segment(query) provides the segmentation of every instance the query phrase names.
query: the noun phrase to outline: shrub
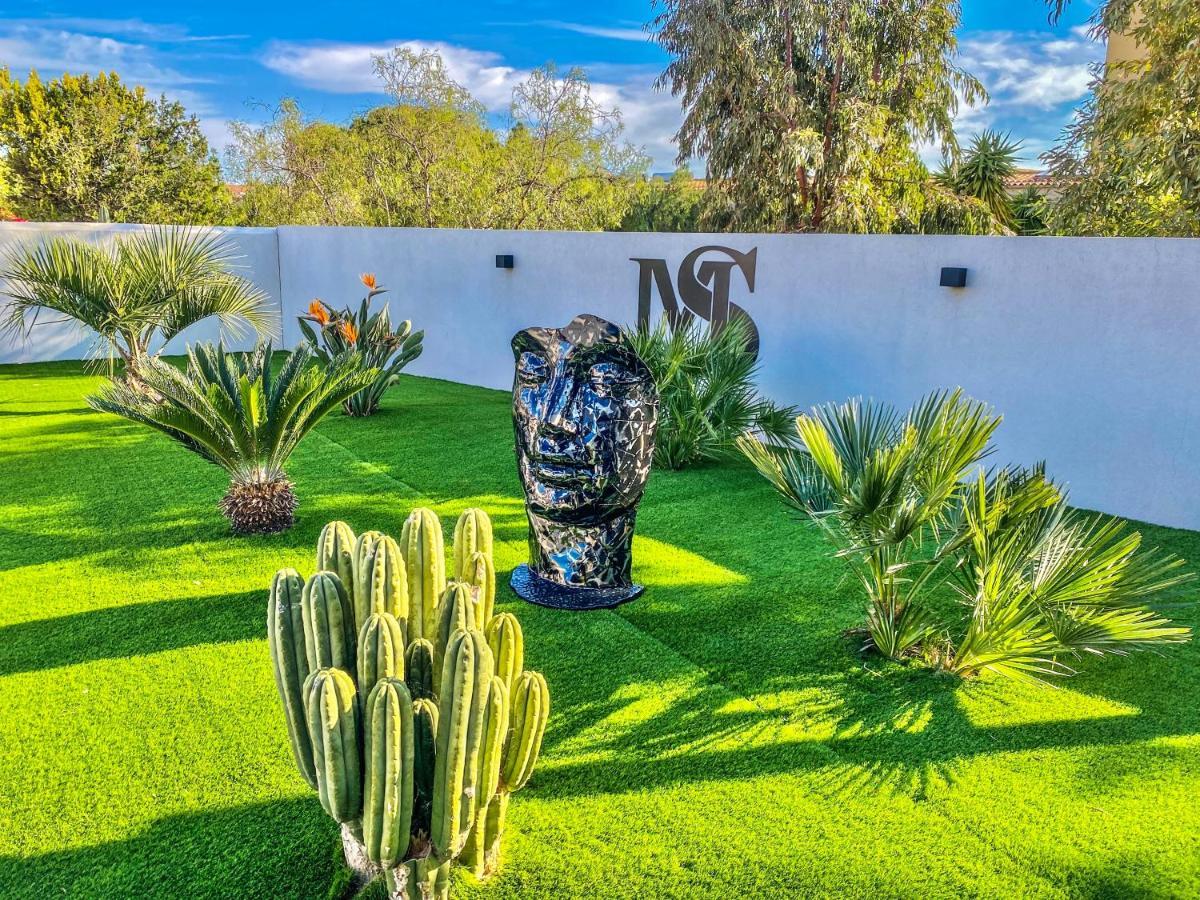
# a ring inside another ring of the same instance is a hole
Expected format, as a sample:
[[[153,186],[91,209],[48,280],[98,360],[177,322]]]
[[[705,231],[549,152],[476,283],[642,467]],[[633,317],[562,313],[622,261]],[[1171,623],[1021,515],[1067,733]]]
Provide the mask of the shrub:
[[[237,534],[274,533],[292,527],[297,502],[291,482],[285,477],[284,464],[300,440],[334,407],[375,379],[377,371],[364,368],[357,355],[340,356],[331,368],[312,366],[312,351],[303,343],[272,373],[272,347],[268,341],[249,353],[227,353],[221,345],[204,344],[189,349],[186,373],[157,358],[147,359],[140,371],[142,386],[114,381],[87,402],[95,409],[110,412],[159,430],[228,472],[232,482],[219,507]]]
[[[549,696],[543,676],[523,669],[523,635],[514,615],[492,612],[495,588],[490,519],[481,509],[465,510],[455,531],[453,578],[447,583],[441,524],[430,509],[415,509],[406,521],[399,541],[370,530],[357,537],[344,522],[329,523],[318,540],[316,573],[305,582],[292,568],[279,570],[272,584],[268,612],[269,647],[292,750],[302,775],[318,793],[323,808],[341,825],[344,854],[359,886],[382,875],[393,897],[429,900],[448,897],[449,866],[457,862],[484,879],[497,870],[509,795],[526,784],[538,759],[549,710]]]
[[[244,324],[268,333],[276,325],[267,294],[232,272],[233,246],[217,233],[186,228],[157,228],[120,237],[107,246],[95,246],[73,238],[52,238],[34,247],[19,247],[8,254],[0,274],[7,283],[6,295],[11,298],[3,325],[10,332],[31,336],[41,311],[47,310],[78,322],[96,332],[99,344],[123,362],[127,380],[136,385],[147,361],[184,328],[215,315],[227,331],[236,335]]]
[[[982,471],[981,462],[992,453],[991,437],[1002,420],[987,408],[956,391],[931,394],[903,416],[885,405],[855,400],[839,406],[823,406],[796,420],[800,448],[768,447],[748,435],[739,440],[739,447],[788,502],[821,528],[865,588],[869,601],[866,628],[870,645],[892,659],[919,654],[948,671],[967,675],[988,671],[1024,679],[1071,673],[1063,658],[1124,652],[1140,647],[1189,639],[1190,629],[1174,625],[1147,605],[1149,598],[1192,577],[1177,571],[1182,561],[1152,552],[1139,552],[1140,534],[1124,534],[1124,522],[1069,510],[1064,492],[1046,478],[1042,469]],[[945,583],[961,601],[962,616],[942,614],[930,596]]]
[[[374,297],[387,291],[377,285],[374,275],[365,274],[360,278],[369,291],[356,314],[348,307],[339,312],[331,310],[318,299],[310,304],[308,315],[300,317],[299,324],[306,339],[321,360],[328,366],[338,357],[348,352],[358,352],[368,366],[378,369],[380,373],[371,385],[348,398],[343,405],[347,416],[369,416],[377,410],[384,391],[397,380],[399,372],[422,353],[423,331],[413,333],[411,321],[405,320],[393,332],[387,305],[374,314],[369,309]]]
[[[738,436],[747,430],[761,432],[770,442],[791,444],[790,424],[796,411],[789,407],[780,407],[759,396],[754,384],[757,367],[755,356],[748,349],[751,333],[743,318],[734,318],[722,327],[703,326],[692,317],[670,325],[665,319],[653,328],[641,327],[629,334],[634,347],[653,374],[660,397],[654,463],[674,470],[730,455]]]

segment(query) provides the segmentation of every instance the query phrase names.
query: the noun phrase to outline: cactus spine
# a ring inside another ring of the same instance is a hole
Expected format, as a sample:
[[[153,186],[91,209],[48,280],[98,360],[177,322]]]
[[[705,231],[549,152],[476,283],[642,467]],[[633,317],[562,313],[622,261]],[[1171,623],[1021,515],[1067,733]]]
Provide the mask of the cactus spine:
[[[431,830],[434,854],[446,858],[457,856],[474,821],[479,777],[479,769],[492,667],[491,653],[481,632],[459,630],[452,635],[446,650],[441,680]]]
[[[413,699],[427,699],[432,700],[436,698],[433,685],[434,679],[434,647],[431,641],[423,639],[412,640],[407,646],[405,665],[405,679]]]
[[[524,658],[522,629],[516,617],[510,613],[502,613],[492,618],[484,632],[495,661],[496,674],[504,681],[510,698],[513,692],[517,680],[523,669]]]
[[[356,538],[349,525],[341,521],[332,521],[323,528],[318,539],[317,548],[317,569],[335,572],[348,590],[353,583],[354,570],[353,565]]]
[[[356,633],[351,604],[341,581],[335,573],[326,571],[313,574],[304,587],[302,597],[302,617],[308,666],[310,672],[325,668],[337,668],[349,672],[355,672],[356,650]]]
[[[285,568],[275,574],[271,588],[267,624],[269,645],[277,687],[283,709],[292,752],[303,777],[314,789],[317,785],[312,752],[304,709],[304,683],[309,673],[303,626],[302,601],[304,582],[295,569]]]
[[[493,539],[492,526],[489,516],[484,510],[477,508],[467,508],[460,516],[456,523],[453,546],[454,552],[454,571],[456,579],[469,580],[466,576],[470,568],[471,557],[478,551],[490,559],[493,553]]]
[[[362,832],[368,858],[382,867],[393,867],[405,858],[410,844],[414,794],[414,724],[412,700],[404,683],[394,678],[384,678],[374,686],[367,698],[364,716],[364,772]]]
[[[400,624],[394,616],[386,612],[372,613],[364,623],[358,637],[358,660],[357,671],[359,692],[365,696],[370,693],[377,683],[386,678],[404,679],[405,650]]]
[[[467,562],[465,571],[460,576],[462,580],[473,587],[476,593],[477,621],[483,626],[490,622],[494,614],[495,594],[495,571],[491,556],[478,551],[471,555]]]
[[[323,668],[311,673],[305,684],[307,722],[312,745],[320,802],[328,814],[340,823],[348,825],[354,830],[362,815],[362,784],[360,760],[358,700],[353,680],[346,672],[338,668]]]
[[[410,604],[408,638],[432,638],[436,628],[436,605],[445,588],[445,570],[444,543],[440,522],[434,512],[426,508],[417,508],[412,511],[404,523],[399,544],[404,558],[408,582],[408,595]]]

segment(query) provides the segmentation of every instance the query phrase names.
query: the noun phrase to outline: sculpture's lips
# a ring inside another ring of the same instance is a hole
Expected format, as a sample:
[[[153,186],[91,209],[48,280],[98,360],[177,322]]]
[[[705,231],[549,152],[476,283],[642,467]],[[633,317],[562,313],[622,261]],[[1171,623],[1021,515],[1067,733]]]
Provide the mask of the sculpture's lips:
[[[594,472],[594,466],[586,463],[540,459],[533,460],[533,466],[538,476],[543,480],[554,483],[576,483],[583,479],[592,477]]]

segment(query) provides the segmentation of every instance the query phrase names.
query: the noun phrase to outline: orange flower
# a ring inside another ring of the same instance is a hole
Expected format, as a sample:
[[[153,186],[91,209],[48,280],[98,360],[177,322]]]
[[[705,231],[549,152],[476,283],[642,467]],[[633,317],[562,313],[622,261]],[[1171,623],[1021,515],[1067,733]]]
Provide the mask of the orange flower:
[[[376,290],[377,286],[376,276],[372,273],[364,273],[359,276],[362,284],[372,291]]]
[[[327,309],[319,299],[314,299],[310,304],[308,308],[309,315],[322,327],[329,323],[330,317]]]
[[[348,320],[343,320],[339,326],[339,330],[348,343],[352,344],[356,343],[358,335],[357,329],[352,322]]]

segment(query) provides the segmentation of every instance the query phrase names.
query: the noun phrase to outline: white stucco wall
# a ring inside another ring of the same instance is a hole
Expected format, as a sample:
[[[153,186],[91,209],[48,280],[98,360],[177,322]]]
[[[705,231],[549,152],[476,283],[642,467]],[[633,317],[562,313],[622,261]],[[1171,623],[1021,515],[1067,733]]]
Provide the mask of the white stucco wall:
[[[502,389],[511,383],[510,337],[525,326],[565,324],[575,313],[592,312],[623,324],[635,320],[639,269],[630,257],[663,258],[673,276],[687,252],[706,243],[758,251],[753,295],[735,270],[730,300],[750,311],[762,334],[762,388],[777,399],[806,406],[862,393],[906,405],[930,390],[959,385],[1005,414],[995,462],[1047,462],[1051,473],[1069,483],[1076,504],[1170,525],[1200,528],[1200,404],[1192,395],[1198,380],[1200,241],[1178,240],[846,236],[617,234],[287,227],[276,230],[236,230],[256,280],[280,299],[286,344],[300,338],[295,319],[315,296],[340,307],[363,296],[358,273],[371,270],[386,287],[394,316],[410,318],[426,332],[425,353],[408,371]],[[0,345],[0,361],[36,358],[74,358],[79,345],[39,344],[31,349]],[[938,287],[941,266],[966,266],[970,271],[967,289]],[[494,268],[498,253],[515,254],[514,270]],[[27,234],[45,226],[1,226],[0,243],[22,227]],[[73,226],[91,233],[106,233],[104,226]]]

